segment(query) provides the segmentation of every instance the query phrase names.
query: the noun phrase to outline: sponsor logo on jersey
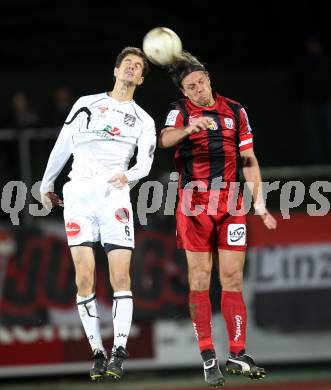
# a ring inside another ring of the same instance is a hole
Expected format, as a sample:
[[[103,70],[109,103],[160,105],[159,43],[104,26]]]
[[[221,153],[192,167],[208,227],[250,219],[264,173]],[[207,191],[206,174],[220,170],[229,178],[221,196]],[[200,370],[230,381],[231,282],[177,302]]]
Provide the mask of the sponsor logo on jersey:
[[[124,112],[116,108],[112,108],[111,111],[116,112],[120,114],[124,114]]]
[[[134,126],[136,121],[136,117],[134,115],[128,114],[126,113],[124,117],[124,123],[128,126],[132,127]]]
[[[81,234],[82,230],[82,228],[79,222],[78,221],[70,220],[66,222],[65,227],[66,233],[69,238],[73,238],[77,237]]]
[[[130,216],[129,210],[125,208],[120,208],[115,211],[115,216],[118,221],[125,224],[129,222]]]
[[[119,128],[111,126],[112,125],[107,125],[102,131],[112,136],[119,135],[121,134],[121,130]]]
[[[208,129],[213,130],[217,130],[218,128],[218,126],[216,122],[213,118],[209,117],[208,116],[208,120],[209,124]]]
[[[171,110],[168,115],[166,119],[165,125],[168,126],[172,126],[176,124],[176,120],[178,115],[180,111],[178,110]]]
[[[217,130],[218,128],[218,126],[215,120],[211,117],[208,117],[207,115],[208,123],[209,123],[208,128],[210,130]],[[190,125],[194,125],[199,119],[202,116],[196,115],[190,115],[189,118],[189,123]]]
[[[108,107],[104,107],[100,106],[98,108],[101,114],[104,114],[107,109],[108,111]]]
[[[245,245],[246,241],[246,225],[244,224],[229,224],[228,226],[227,239],[228,245]]]
[[[108,107],[100,106],[98,107],[99,111],[98,118],[104,118],[106,117],[105,113],[108,109]]]
[[[234,127],[234,123],[232,118],[224,118],[224,121],[225,127],[229,129],[233,129]]]

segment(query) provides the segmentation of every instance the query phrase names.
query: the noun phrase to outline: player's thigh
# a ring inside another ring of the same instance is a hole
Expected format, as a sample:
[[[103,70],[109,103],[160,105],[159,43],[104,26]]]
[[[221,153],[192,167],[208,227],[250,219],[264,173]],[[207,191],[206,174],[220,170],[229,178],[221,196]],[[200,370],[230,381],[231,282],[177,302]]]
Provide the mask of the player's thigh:
[[[105,199],[104,205],[100,209],[98,216],[99,227],[102,246],[106,243],[118,245],[124,247],[134,248],[134,223],[132,207],[128,191],[112,190],[109,199]]]
[[[242,288],[243,275],[243,271],[245,262],[245,251],[235,250],[219,249],[218,251],[219,271],[219,275],[222,286],[226,289],[231,288],[238,289]]]
[[[98,226],[96,222],[94,210],[94,205],[92,201],[93,197],[89,195],[90,187],[83,182],[67,182],[63,188],[64,208],[64,213],[63,213],[67,238],[69,246],[74,245],[78,245],[84,242],[97,242],[99,237]]]
[[[95,268],[95,261],[94,250],[92,247],[84,246],[71,246],[70,249],[75,269],[76,273],[76,277],[79,279],[86,278],[91,277],[89,278],[94,278]]]
[[[116,249],[109,252],[108,252],[107,256],[109,265],[109,269],[110,275],[114,275],[117,273],[125,274],[129,274],[131,259],[132,251],[128,249]]]
[[[208,282],[208,285],[210,281],[210,277],[212,266],[212,259],[211,252],[196,252],[188,250],[185,250],[187,260],[188,270],[188,277],[190,285],[195,284],[200,281]]]
[[[210,216],[205,211],[195,216],[187,216],[179,210],[177,210],[176,215],[177,247],[193,252],[211,252],[215,246],[216,232],[214,225]]]

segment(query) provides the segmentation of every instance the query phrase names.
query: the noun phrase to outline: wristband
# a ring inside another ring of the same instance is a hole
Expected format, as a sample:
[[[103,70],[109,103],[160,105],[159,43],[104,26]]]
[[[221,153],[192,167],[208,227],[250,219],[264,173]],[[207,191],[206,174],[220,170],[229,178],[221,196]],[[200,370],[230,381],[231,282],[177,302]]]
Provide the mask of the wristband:
[[[268,212],[267,211],[266,207],[264,203],[259,203],[261,204],[254,204],[255,214],[255,215],[259,215],[263,216],[264,215]]]

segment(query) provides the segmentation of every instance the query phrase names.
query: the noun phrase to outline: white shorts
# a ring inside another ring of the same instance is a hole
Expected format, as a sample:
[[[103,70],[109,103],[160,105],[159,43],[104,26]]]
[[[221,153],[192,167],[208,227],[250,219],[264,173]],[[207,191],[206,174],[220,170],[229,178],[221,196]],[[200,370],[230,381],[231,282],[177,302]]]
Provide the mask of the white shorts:
[[[64,214],[65,227],[69,246],[79,245],[85,242],[94,242],[101,241],[103,247],[105,243],[134,248],[134,228],[132,208],[128,184],[124,189],[117,189],[101,180],[91,179],[81,179],[79,180],[72,180],[66,183],[63,188]]]

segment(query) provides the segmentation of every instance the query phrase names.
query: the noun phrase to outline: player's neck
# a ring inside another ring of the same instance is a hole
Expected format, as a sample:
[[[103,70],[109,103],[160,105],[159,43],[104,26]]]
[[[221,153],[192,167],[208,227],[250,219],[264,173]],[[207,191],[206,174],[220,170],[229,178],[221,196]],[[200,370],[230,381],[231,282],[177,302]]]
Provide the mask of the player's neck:
[[[135,88],[135,85],[129,85],[125,83],[115,83],[113,90],[108,92],[108,96],[110,96],[114,99],[121,102],[133,100],[133,96]]]

